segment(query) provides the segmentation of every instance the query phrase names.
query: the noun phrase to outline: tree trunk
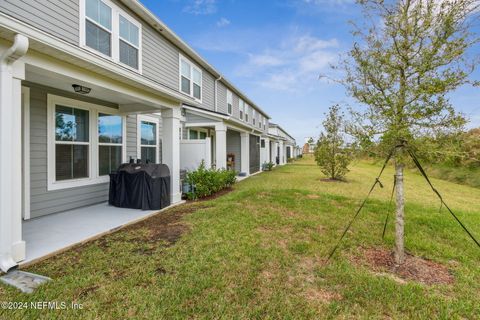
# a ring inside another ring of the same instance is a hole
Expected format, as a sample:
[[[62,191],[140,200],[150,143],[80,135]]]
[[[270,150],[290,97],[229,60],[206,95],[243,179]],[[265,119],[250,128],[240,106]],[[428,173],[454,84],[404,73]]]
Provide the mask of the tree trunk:
[[[395,162],[396,180],[396,208],[395,231],[395,251],[394,256],[396,265],[402,265],[405,261],[404,238],[404,190],[403,179],[404,165],[398,158]]]

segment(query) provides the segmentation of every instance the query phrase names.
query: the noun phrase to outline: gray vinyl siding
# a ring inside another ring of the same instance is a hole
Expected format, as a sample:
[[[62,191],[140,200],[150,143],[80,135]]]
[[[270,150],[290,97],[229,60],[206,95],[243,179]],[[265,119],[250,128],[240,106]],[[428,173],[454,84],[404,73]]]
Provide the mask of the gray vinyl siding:
[[[227,130],[227,155],[230,154],[234,154],[235,156],[235,171],[240,172],[241,170],[241,137],[239,132],[232,130]]]
[[[190,124],[198,123],[215,122],[219,122],[219,120],[216,120],[198,115],[187,112],[186,117],[186,122]]]
[[[217,81],[217,92],[218,90],[217,99],[217,111],[226,114],[228,114],[227,97],[227,89],[225,85],[219,81],[218,83]]]
[[[214,86],[215,78],[209,73],[204,70],[203,69],[202,76],[202,95],[203,93],[202,102],[202,107],[205,109],[214,111],[213,110],[215,109],[214,100]]]
[[[131,158],[136,159],[137,157],[137,131],[138,133],[137,126],[137,115],[133,114],[135,115],[128,115],[126,121],[126,132],[127,136],[126,138],[127,148],[126,146],[127,160]]]
[[[78,45],[79,43],[79,5],[78,0],[50,0],[36,1],[32,0],[28,1],[18,0],[0,0],[0,11],[5,13],[52,35],[69,42]]]
[[[144,76],[153,80],[164,84],[169,87],[178,91],[179,89],[179,50],[171,43],[162,36],[156,31],[150,27],[144,24],[142,32],[142,61],[143,65],[142,70]]]
[[[99,184],[53,191],[47,191],[48,180],[47,175],[48,162],[47,153],[47,94],[53,94],[99,104],[109,107],[116,107],[116,105],[111,103],[105,102],[71,93],[66,92],[29,83],[23,83],[30,88],[30,167],[31,173],[30,177],[31,199],[31,217],[33,218],[103,202],[108,201],[108,183]],[[127,159],[131,156],[137,158],[137,121],[136,115],[128,115],[126,122]],[[159,131],[158,129],[160,142],[162,135],[162,123],[160,120]],[[152,116],[159,117],[158,115],[150,115]]]

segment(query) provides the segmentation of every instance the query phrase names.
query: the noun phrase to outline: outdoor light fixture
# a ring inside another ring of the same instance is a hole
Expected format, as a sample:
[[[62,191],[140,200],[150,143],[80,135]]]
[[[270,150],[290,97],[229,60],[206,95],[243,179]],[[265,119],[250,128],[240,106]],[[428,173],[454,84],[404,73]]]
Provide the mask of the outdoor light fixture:
[[[75,92],[78,93],[82,94],[86,94],[90,93],[91,89],[91,88],[76,84],[73,84],[72,86]]]

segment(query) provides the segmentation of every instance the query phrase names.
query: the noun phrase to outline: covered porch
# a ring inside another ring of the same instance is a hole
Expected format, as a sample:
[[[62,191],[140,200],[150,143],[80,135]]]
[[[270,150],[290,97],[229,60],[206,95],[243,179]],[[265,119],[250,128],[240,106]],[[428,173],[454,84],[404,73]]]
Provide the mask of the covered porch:
[[[3,30],[0,41],[1,72],[0,91],[0,165],[10,169],[0,171],[0,270],[5,272],[22,262],[33,260],[62,248],[135,220],[151,213],[105,206],[108,195],[108,173],[132,158],[143,158],[144,149],[155,147],[158,155],[155,162],[166,164],[170,170],[170,199],[172,204],[181,202],[179,133],[180,127],[180,102],[174,98],[134,81],[132,76],[120,74],[114,70],[91,64],[53,48]],[[156,117],[158,121],[152,142],[143,138],[138,115],[148,115]],[[75,85],[83,89],[77,92]]]

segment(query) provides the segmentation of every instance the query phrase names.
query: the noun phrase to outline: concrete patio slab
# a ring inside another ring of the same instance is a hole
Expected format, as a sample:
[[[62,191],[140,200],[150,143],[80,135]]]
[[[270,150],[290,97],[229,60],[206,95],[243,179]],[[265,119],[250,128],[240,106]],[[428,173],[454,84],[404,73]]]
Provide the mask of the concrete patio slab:
[[[126,224],[141,220],[160,211],[158,210],[146,211],[113,207],[108,205],[108,202],[96,205],[90,206],[37,218],[23,222],[23,238],[26,242],[26,258],[20,265],[28,263],[94,237],[118,228]],[[171,207],[169,207],[161,210],[162,211]]]

